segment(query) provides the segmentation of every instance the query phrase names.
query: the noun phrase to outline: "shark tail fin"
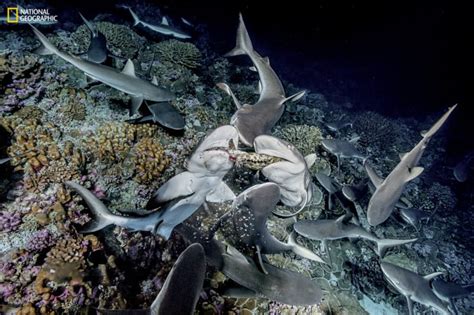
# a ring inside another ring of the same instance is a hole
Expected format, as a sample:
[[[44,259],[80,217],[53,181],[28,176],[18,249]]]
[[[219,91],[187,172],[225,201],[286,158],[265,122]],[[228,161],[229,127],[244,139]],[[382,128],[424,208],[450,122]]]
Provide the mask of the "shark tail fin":
[[[453,105],[455,106],[450,107],[446,113],[441,116],[441,117],[427,132],[422,134],[422,136],[426,139],[430,139],[443,125],[450,115],[453,110],[457,107],[457,104]]]
[[[48,40],[46,36],[42,33],[34,26],[30,24],[30,26],[35,34],[38,38],[40,41],[42,45],[38,48],[34,52],[41,55],[46,55],[55,54],[59,53],[59,50]]]
[[[310,260],[322,263],[327,264],[322,258],[307,248],[297,244],[296,237],[296,233],[294,230],[289,236],[287,244],[291,246],[292,247],[292,251],[297,255]]]
[[[92,193],[87,189],[80,185],[76,183],[68,180],[65,184],[74,190],[82,197],[89,207],[94,216],[92,220],[79,232],[84,233],[91,233],[102,229],[108,226],[113,224],[113,218],[114,216],[100,200]]]
[[[391,247],[402,245],[410,243],[417,241],[417,237],[413,239],[402,240],[394,239],[380,239],[376,241],[377,245],[377,253],[379,257],[383,257],[387,249]]]
[[[239,16],[239,24],[237,32],[236,45],[234,49],[224,55],[225,57],[247,54],[250,52],[253,52],[253,46],[241,14]]]
[[[139,24],[140,22],[141,24],[141,20],[139,18],[131,8],[129,7],[128,9],[132,16],[134,20],[134,22],[133,26],[135,26]]]

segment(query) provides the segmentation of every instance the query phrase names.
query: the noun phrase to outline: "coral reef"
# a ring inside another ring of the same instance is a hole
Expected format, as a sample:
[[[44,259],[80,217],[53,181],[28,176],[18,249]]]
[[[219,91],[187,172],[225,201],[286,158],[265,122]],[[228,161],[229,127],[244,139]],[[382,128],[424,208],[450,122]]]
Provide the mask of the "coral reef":
[[[152,50],[156,55],[161,62],[167,64],[176,65],[192,69],[197,68],[200,64],[201,54],[199,50],[191,43],[182,42],[174,39],[166,40],[152,46]]]
[[[392,147],[397,147],[400,143],[402,137],[400,137],[401,133],[399,131],[400,129],[398,125],[387,118],[375,112],[368,111],[358,114],[353,121],[353,129],[360,137],[358,143],[365,147],[371,147],[372,149],[383,150],[389,149]]]
[[[134,146],[134,156],[133,161],[135,165],[135,180],[141,183],[149,183],[158,178],[170,162],[169,158],[165,154],[163,148],[158,140],[151,138],[143,138]]]
[[[314,153],[317,151],[322,139],[323,139],[322,134],[319,128],[315,126],[303,125],[288,125],[281,128],[275,128],[274,136],[282,139],[287,141],[292,144],[305,156],[309,154]]]

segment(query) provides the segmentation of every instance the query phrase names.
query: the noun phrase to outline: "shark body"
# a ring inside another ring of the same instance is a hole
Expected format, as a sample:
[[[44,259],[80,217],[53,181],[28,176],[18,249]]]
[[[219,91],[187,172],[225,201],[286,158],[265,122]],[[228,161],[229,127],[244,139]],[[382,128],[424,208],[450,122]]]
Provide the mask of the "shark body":
[[[140,310],[107,310],[97,309],[99,315],[136,315],[140,314],[147,315],[163,315],[174,314],[193,315],[202,289],[205,276],[206,266],[205,252],[201,245],[196,243],[189,246],[186,250],[181,253],[167,277],[159,293],[150,307],[151,308]]]
[[[156,25],[152,24],[142,21],[131,8],[128,8],[128,9],[132,16],[134,20],[134,26],[139,25],[139,24],[155,32],[161,33],[161,34],[173,36],[173,37],[183,39],[191,38],[191,36],[187,33],[174,27],[170,26],[168,21],[164,16],[161,23],[162,24]]]
[[[145,100],[160,102],[172,101],[175,97],[173,93],[165,89],[159,87],[149,82],[136,77],[133,63],[129,58],[122,72],[114,68],[79,58],[59,50],[35,27],[31,26],[35,34],[43,45],[37,52],[41,54],[54,54],[69,63],[70,63],[82,71],[89,77],[130,95],[132,101],[131,114],[136,114],[144,99]]]
[[[409,311],[409,315],[413,315],[413,302],[417,302],[429,307],[433,308],[445,315],[452,314],[445,303],[434,294],[430,286],[431,279],[444,273],[438,272],[424,276],[419,275],[416,273],[393,264],[386,262],[381,262],[381,268],[386,279],[400,294],[404,295],[407,301]]]
[[[416,241],[417,239],[398,240],[390,239],[380,239],[365,230],[359,226],[351,223],[345,223],[344,220],[348,217],[344,215],[335,220],[303,220],[299,221],[294,224],[294,230],[299,234],[307,238],[314,240],[322,241],[325,248],[327,240],[334,240],[346,238],[356,239],[355,238],[365,239],[377,243],[376,253],[381,257],[384,255],[386,250],[390,247],[406,244]]]
[[[423,168],[417,166],[429,142],[434,135],[443,125],[457,105],[454,105],[437,121],[423,137],[421,141],[409,152],[401,155],[401,160],[398,164],[384,180],[380,183],[379,179],[369,173],[369,176],[376,187],[376,189],[369,202],[367,213],[367,218],[368,222],[372,227],[380,224],[387,220],[401,196],[407,183],[421,174]]]
[[[277,75],[271,67],[268,58],[261,57],[253,48],[252,43],[241,15],[240,15],[235,48],[224,56],[246,55],[250,58],[258,73],[260,81],[260,96],[257,102],[253,105],[247,104],[241,105],[228,85],[224,83],[220,83],[216,85],[232,97],[237,107],[237,112],[231,117],[231,124],[235,126],[239,132],[240,140],[247,146],[252,146],[255,138],[260,135],[270,134],[272,128],[280,118],[284,111],[284,103],[288,101],[295,101],[301,98],[305,94],[305,90],[288,97],[285,96],[285,92],[281,82]]]
[[[283,161],[276,162],[264,167],[261,171],[266,178],[279,186],[280,190],[282,203],[289,207],[298,207],[300,212],[312,200],[314,185],[312,182],[309,169],[314,163],[316,159],[316,154],[311,154],[305,157],[291,144],[285,141],[269,135],[261,135],[255,138],[254,143],[255,152],[259,154],[263,154],[283,159]]]
[[[351,142],[345,140],[339,139],[323,139],[321,143],[324,148],[329,152],[335,155],[337,159],[338,169],[339,171],[340,167],[341,159],[346,158],[353,158],[360,159],[364,161],[369,157],[359,152]]]

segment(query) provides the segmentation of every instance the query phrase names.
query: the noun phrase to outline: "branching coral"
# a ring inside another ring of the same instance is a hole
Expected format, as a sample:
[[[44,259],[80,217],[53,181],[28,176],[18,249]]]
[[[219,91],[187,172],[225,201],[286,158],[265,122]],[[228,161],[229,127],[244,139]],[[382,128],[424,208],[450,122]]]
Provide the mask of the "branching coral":
[[[163,41],[153,46],[152,49],[156,54],[159,60],[163,63],[168,63],[173,65],[177,65],[192,69],[197,67],[200,65],[201,53],[197,47],[190,43],[183,42],[176,40],[173,39],[169,40]]]
[[[321,143],[322,138],[322,134],[319,128],[314,126],[304,125],[288,125],[280,129],[277,129],[274,133],[275,136],[291,143],[305,156],[315,152]]]

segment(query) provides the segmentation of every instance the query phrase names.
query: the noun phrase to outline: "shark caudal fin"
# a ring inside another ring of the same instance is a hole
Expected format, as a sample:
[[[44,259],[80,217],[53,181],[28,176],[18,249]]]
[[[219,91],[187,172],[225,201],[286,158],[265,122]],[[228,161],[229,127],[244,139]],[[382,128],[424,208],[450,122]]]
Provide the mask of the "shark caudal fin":
[[[239,25],[237,31],[236,45],[234,49],[224,55],[225,57],[241,55],[246,54],[253,51],[253,46],[242,17],[242,14],[239,14]]]
[[[36,54],[43,55],[58,54],[59,50],[48,40],[44,34],[39,31],[36,27],[30,24],[30,26],[35,34],[38,38],[40,41],[42,45],[34,51]]]
[[[417,237],[413,239],[402,240],[392,239],[380,239],[376,241],[377,245],[377,253],[381,259],[384,255],[387,249],[391,247],[402,245],[410,243],[417,241]]]
[[[423,134],[423,136],[425,139],[429,139],[441,128],[452,112],[457,106],[457,104],[453,105],[455,106],[450,107],[446,113],[430,128],[427,132]]]
[[[292,251],[297,255],[310,260],[322,263],[327,264],[322,258],[310,250],[296,243],[296,232],[293,231],[289,236],[287,244],[291,246],[292,247]]]
[[[113,219],[114,216],[100,200],[92,193],[87,189],[80,185],[76,183],[68,180],[65,184],[74,190],[82,197],[89,207],[90,210],[93,214],[93,219],[79,232],[84,233],[89,233],[97,231],[102,229],[110,225],[114,224]]]
[[[134,20],[134,22],[133,26],[135,26],[141,23],[141,20],[139,18],[131,8],[129,7],[128,9],[132,16]]]

